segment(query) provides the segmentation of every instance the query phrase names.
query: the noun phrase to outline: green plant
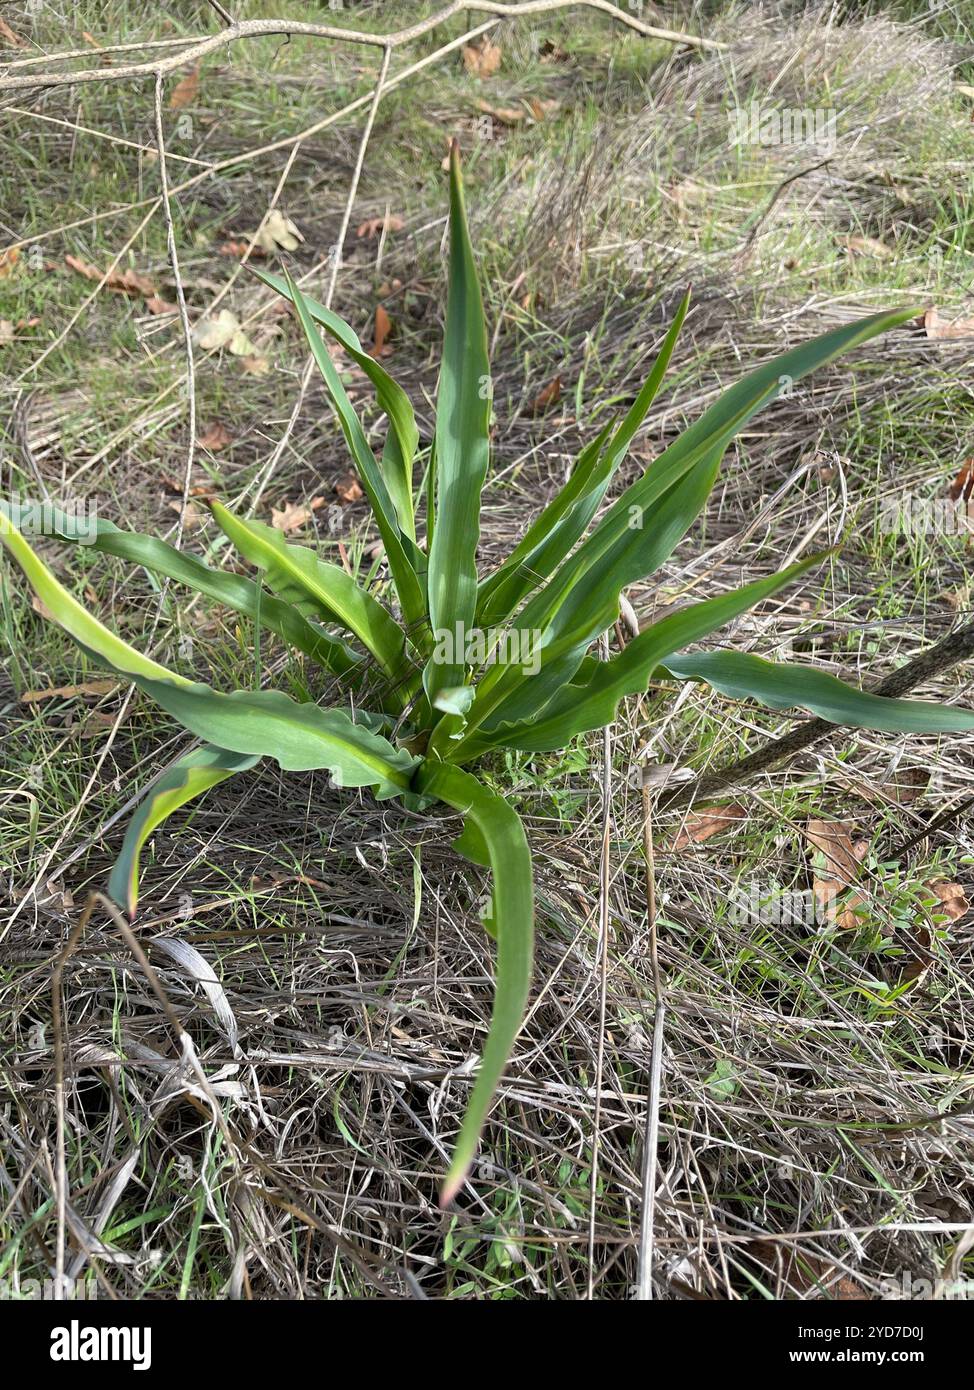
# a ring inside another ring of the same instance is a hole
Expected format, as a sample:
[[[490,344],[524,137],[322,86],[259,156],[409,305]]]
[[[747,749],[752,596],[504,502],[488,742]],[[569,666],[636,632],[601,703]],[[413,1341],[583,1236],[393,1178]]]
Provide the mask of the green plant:
[[[550,751],[612,720],[620,700],[655,680],[704,681],[728,695],[752,697],[775,708],[798,706],[837,723],[895,731],[955,731],[974,727],[974,712],[864,694],[823,673],[728,651],[686,653],[684,649],[782,588],[822,558],[816,555],[729,594],[690,605],[650,626],[611,659],[597,660],[588,651],[618,616],[621,591],[659,569],[700,513],[715,482],[723,453],[740,428],[787,383],[912,316],[914,308],[882,313],[832,331],[763,365],[732,387],[653,462],[588,529],[662,382],[689,304],[684,296],[647,381],[618,425],[606,427],[581,454],[568,481],[497,570],[480,579],[475,565],[481,492],[489,466],[490,378],[481,296],[466,221],[456,146],[451,159],[449,291],[435,425],[425,491],[426,547],[417,539],[414,468],[420,438],[408,397],[338,316],[302,295],[291,280],[260,271],[260,279],[290,299],[320,371],[381,533],[390,582],[366,592],[346,572],[272,529],[213,503],[213,518],[244,559],[260,572],[260,583],[215,568],[161,541],[97,521],[93,546],[229,605],[346,684],[355,697],[346,711],[263,688],[221,693],[143,655],[104,626],[63,587],[14,526],[12,507],[0,508],[0,537],[53,617],[94,660],[132,681],[201,741],[155,782],[129,826],[108,890],[131,916],[136,911],[140,851],[153,830],[179,807],[266,756],[287,770],[328,769],[338,786],[369,787],[377,798],[401,797],[417,808],[442,800],[466,820],[455,848],[493,873],[492,905],[486,927],[496,942],[496,992],[491,1026],[442,1195],[449,1202],[468,1172],[495,1089],[523,1017],[532,972],[532,862],[521,820],[507,800],[464,769],[492,749]],[[319,332],[319,324],[366,374],[389,421],[384,450],[377,461]],[[64,515],[55,511],[51,529],[64,540],[78,539]]]

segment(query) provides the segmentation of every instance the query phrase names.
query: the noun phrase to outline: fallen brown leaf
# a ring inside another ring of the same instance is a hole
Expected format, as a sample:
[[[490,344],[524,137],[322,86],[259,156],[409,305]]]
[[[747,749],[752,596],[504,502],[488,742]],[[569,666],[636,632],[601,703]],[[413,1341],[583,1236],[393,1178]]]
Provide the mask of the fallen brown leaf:
[[[824,864],[813,869],[813,891],[818,908],[824,920],[835,923],[842,929],[853,929],[860,925],[854,909],[862,904],[864,898],[854,894],[839,913],[836,899],[856,883],[861,863],[868,851],[869,846],[866,840],[853,840],[850,823],[819,820],[808,820],[805,829],[806,838],[814,851],[823,856]]]
[[[148,298],[156,295],[156,289],[152,280],[129,268],[122,272],[115,270],[110,272],[105,279],[105,287],[111,291],[133,295],[140,295]],[[96,267],[72,255],[66,255],[65,260],[67,265],[88,280],[99,282],[103,280],[103,273]]]
[[[920,326],[924,328],[927,337],[936,340],[964,339],[974,337],[974,318],[966,317],[959,317],[951,321],[944,320],[934,306],[927,310],[919,321]]]
[[[0,279],[8,278],[13,273],[20,258],[20,249],[17,247],[13,247],[5,251],[0,252]]]
[[[353,475],[349,474],[347,478],[336,484],[334,489],[340,500],[346,503],[353,503],[361,500],[364,494],[358,479]]]
[[[388,354],[391,350],[387,345],[387,341],[391,328],[391,321],[385,308],[381,304],[376,306],[374,333],[374,343],[371,356],[376,357]]]
[[[742,805],[733,803],[703,811],[689,813],[669,847],[674,852],[679,852],[696,843],[702,843],[739,821],[746,818],[747,812]]]
[[[479,110],[506,125],[515,125],[527,119],[527,111],[522,108],[494,106],[483,100],[477,100],[476,105]]]
[[[219,246],[218,251],[220,255],[241,259],[247,254],[249,241],[229,240]],[[255,242],[250,251],[250,259],[261,259],[266,258],[267,253],[264,248]]]
[[[198,64],[195,69],[180,81],[172,91],[169,104],[171,109],[180,110],[191,104],[197,97],[200,81],[200,70]]]
[[[881,259],[890,259],[894,254],[893,250],[882,242],[874,238],[861,236],[853,236],[845,239],[842,244],[851,255],[866,255]]]
[[[482,80],[494,74],[500,66],[502,55],[500,46],[492,42],[487,36],[483,36],[477,44],[464,46],[462,50],[462,58],[465,70]]]
[[[405,225],[402,218],[395,215],[387,214],[386,216],[368,219],[358,226],[356,234],[357,238],[375,239],[382,231],[397,231],[402,229]]]
[[[215,422],[207,427],[199,437],[198,442],[200,446],[212,452],[222,450],[232,443],[234,436],[221,422]]]
[[[534,415],[540,414],[560,400],[562,391],[562,381],[560,375],[556,375],[533,399],[526,408],[526,413]]]
[[[296,505],[285,499],[280,509],[272,509],[271,523],[274,528],[279,530],[286,534],[300,529],[311,519],[312,513],[324,505],[325,497],[317,496],[307,505]]]
[[[22,39],[14,32],[6,21],[0,18],[0,37],[8,46],[16,48],[24,48],[28,46],[26,41]]]
[[[26,691],[20,698],[22,703],[28,704],[41,702],[53,698],[72,698],[78,696],[99,696],[115,692],[119,687],[116,681],[109,679],[100,679],[73,685],[69,685],[40,690]]]
[[[178,313],[178,305],[167,301],[156,295],[147,298],[145,302],[146,309],[153,315],[163,315]]]
[[[974,457],[966,460],[957,474],[950,486],[948,496],[951,501],[970,501],[974,487]]]
[[[960,920],[969,910],[969,904],[963,887],[958,883],[942,881],[931,882],[929,886],[938,897],[947,916],[954,921]]]

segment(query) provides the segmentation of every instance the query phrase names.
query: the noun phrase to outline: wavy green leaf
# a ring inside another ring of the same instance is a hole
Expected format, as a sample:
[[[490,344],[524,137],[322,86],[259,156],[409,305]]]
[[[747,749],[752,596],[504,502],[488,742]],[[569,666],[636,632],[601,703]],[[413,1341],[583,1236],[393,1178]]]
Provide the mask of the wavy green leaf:
[[[460,769],[429,761],[416,774],[416,791],[438,798],[461,813],[476,829],[466,838],[469,851],[489,858],[493,879],[492,928],[497,942],[495,1000],[478,1076],[465,1112],[456,1146],[441,1192],[441,1204],[445,1206],[457,1195],[476,1154],[480,1137],[495,1092],[523,1019],[531,982],[533,955],[533,894],[531,857],[522,823],[509,803],[483,786],[477,779]]]
[[[139,895],[139,874],[141,850],[154,830],[179,808],[221,782],[255,765],[260,755],[241,755],[218,747],[204,746],[187,752],[154,782],[129,822],[121,852],[112,870],[108,886],[109,895],[127,914],[130,920],[134,919]]]
[[[311,616],[340,623],[359,639],[392,680],[403,677],[405,661],[405,634],[387,610],[339,566],[320,560],[312,550],[288,542],[280,531],[259,521],[241,518],[218,502],[212,502],[211,508],[214,519],[243,557],[262,571],[270,589],[305,617]]]
[[[57,579],[51,571],[32,550],[4,510],[0,509],[0,540],[23,570],[35,593],[53,617],[83,648],[96,656],[115,672],[136,679],[140,678],[169,682],[176,686],[187,686],[192,683],[143,654],[119,637],[86,610]]]
[[[430,545],[427,582],[432,632],[453,632],[458,623],[466,631],[474,626],[477,597],[476,549],[479,537],[480,500],[489,462],[490,374],[483,306],[466,219],[458,147],[454,141],[450,159],[450,257],[445,333],[437,397],[435,436],[436,460],[436,522]],[[462,658],[450,663],[430,660],[424,673],[424,684],[431,703],[439,690],[464,685],[466,674]]]
[[[974,713],[954,706],[878,696],[860,690],[816,668],[768,661],[750,654],[722,650],[713,652],[669,655],[662,662],[659,676],[706,682],[722,694],[735,698],[752,698],[774,709],[801,708],[835,724],[892,732],[942,733],[967,731],[974,728]]]
[[[243,576],[215,569],[197,557],[177,549],[154,537],[121,530],[106,520],[98,519],[94,523],[94,535],[85,540],[93,549],[134,563],[157,575],[169,578],[221,603],[271,631],[334,674],[349,678],[364,666],[363,656],[341,639],[307,620],[292,604],[280,601]],[[53,531],[62,539],[78,542],[79,538],[69,518],[55,510],[53,514]]]
[[[622,493],[593,532],[517,615],[518,627],[540,633],[541,662],[561,660],[566,653],[587,644],[614,621],[622,589],[651,573],[668,551],[659,538],[661,523],[683,534],[690,523],[690,503],[711,466],[716,469],[729,442],[756,412],[807,373],[915,315],[915,307],[877,314],[821,335],[763,365],[724,392],[717,401],[650,465],[643,476]],[[519,668],[498,664],[484,676],[468,720],[469,730],[483,723],[521,680]],[[680,486],[685,477],[687,492]]]
[[[604,443],[612,427],[608,425],[583,452],[567,483],[536,519],[504,564],[480,585],[477,621],[484,625],[500,622],[509,616],[523,597],[549,577],[584,533],[660,389],[689,306],[689,289],[682,299],[649,376],[608,444]]]
[[[415,640],[423,644],[426,627],[427,609],[426,598],[420,577],[425,566],[425,560],[411,539],[401,529],[397,510],[355,410],[347,395],[339,374],[316,327],[305,298],[288,276],[291,298],[312,354],[321,374],[356,467],[363,488],[368,497],[385,549],[386,556],[407,627],[415,631]]]
[[[728,594],[692,604],[658,621],[629,642],[623,651],[607,661],[593,662],[585,684],[571,684],[545,706],[542,713],[529,722],[514,725],[504,722],[505,707],[498,709],[493,727],[468,744],[459,743],[454,757],[463,762],[492,746],[502,745],[535,752],[562,748],[573,736],[613,723],[619,702],[626,696],[645,691],[650,675],[672,648],[701,639],[767,599],[824,559],[824,552],[812,556],[764,580],[752,582]]]
[[[412,489],[412,471],[419,438],[412,405],[403,389],[364,348],[354,330],[338,315],[314,299],[304,296],[304,303],[310,317],[341,345],[374,386],[379,407],[387,414],[390,426],[380,468],[385,484],[396,511],[401,529],[408,538],[415,541],[415,526]],[[294,303],[290,284],[285,278],[252,266],[248,266],[263,283]]]

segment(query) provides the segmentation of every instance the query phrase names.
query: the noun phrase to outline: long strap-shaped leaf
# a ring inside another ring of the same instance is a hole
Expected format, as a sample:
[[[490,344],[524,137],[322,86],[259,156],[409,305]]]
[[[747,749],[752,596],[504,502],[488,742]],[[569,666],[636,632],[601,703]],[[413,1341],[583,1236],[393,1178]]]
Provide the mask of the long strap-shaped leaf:
[[[490,1027],[477,1076],[441,1193],[441,1205],[447,1205],[459,1191],[475,1155],[490,1105],[523,1018],[531,982],[533,955],[533,892],[531,856],[521,821],[511,806],[501,797],[489,791],[477,779],[459,769],[427,761],[416,775],[416,790],[438,798],[460,812],[475,827],[477,843],[486,851],[493,877],[493,930],[497,944],[495,998]]]
[[[714,404],[651,464],[644,475],[622,493],[596,528],[541,591],[518,614],[519,627],[545,633],[542,660],[555,660],[575,643],[591,639],[615,620],[620,590],[651,572],[646,560],[654,561],[659,549],[653,525],[648,524],[652,507],[705,459],[720,458],[732,438],[758,410],[807,373],[873,337],[910,319],[917,311],[911,308],[879,314],[825,333],[767,363],[724,392]],[[479,702],[503,676],[503,668],[497,665],[480,684]]]
[[[499,707],[489,729],[458,745],[453,756],[461,763],[497,744],[535,752],[563,747],[572,736],[611,724],[622,697],[644,691],[651,673],[672,649],[706,636],[770,597],[825,558],[818,553],[766,579],[750,583],[729,594],[698,602],[660,620],[633,639],[622,653],[605,662],[594,662],[587,681],[569,686],[545,706],[539,718],[513,726],[506,722],[504,706]]]
[[[81,646],[94,653],[114,671],[132,678],[143,678],[172,682],[174,686],[187,686],[192,683],[141,653],[108,629],[82,606],[60,583],[51,571],[35,553],[4,511],[0,509],[0,540],[23,570],[35,593],[55,619]]]
[[[6,516],[0,512],[0,536],[53,617],[91,657],[132,680],[193,733],[205,741],[238,754],[273,757],[284,770],[327,769],[337,786],[370,786],[379,800],[407,792],[417,759],[362,724],[356,724],[344,711],[323,709],[311,702],[297,703],[281,692],[260,690],[223,694],[183,677],[138,652],[83,609],[32,550]]]
[[[412,541],[401,530],[396,508],[357,415],[316,326],[304,297],[292,281],[288,279],[292,300],[315,362],[319,369],[372,509],[385,549],[386,555],[407,626],[415,630],[417,641],[422,641],[427,617],[426,599],[420,577],[423,559]]]
[[[567,483],[531,526],[504,564],[479,586],[478,622],[485,626],[502,621],[510,615],[522,598],[550,575],[584,533],[660,389],[689,306],[689,290],[682,299],[653,366],[637,397],[606,445],[608,426],[583,452]]]
[[[929,733],[962,732],[974,728],[974,711],[937,703],[884,697],[866,693],[818,669],[790,663],[774,663],[747,653],[721,650],[703,653],[682,653],[664,658],[658,675],[705,682],[723,694],[736,698],[752,698],[775,709],[798,707],[836,724],[884,731]]]
[[[436,476],[435,526],[430,547],[427,581],[430,619],[433,632],[469,631],[474,625],[477,596],[476,550],[478,542],[481,493],[488,468],[490,404],[487,338],[480,290],[466,219],[458,147],[454,140],[450,158],[450,253],[448,295],[442,360],[438,387],[435,430]],[[439,691],[464,685],[465,675],[462,653],[454,653],[454,662],[430,660],[423,680],[431,703]]]
[[[183,805],[239,772],[249,769],[259,761],[259,755],[241,755],[212,745],[191,750],[181,757],[153,783],[129,823],[121,851],[112,870],[108,886],[109,894],[126,912],[130,920],[134,919],[139,895],[139,874],[141,850],[154,830]]]
[[[386,674],[395,681],[403,676],[405,634],[387,610],[339,566],[323,561],[309,548],[288,543],[280,531],[259,521],[241,518],[218,502],[212,502],[211,509],[215,520],[243,557],[263,572],[267,583],[274,593],[305,615],[339,622],[356,636],[376,659]]]
[[[199,558],[177,549],[163,541],[143,534],[123,531],[104,519],[94,521],[94,534],[86,534],[84,542],[99,552],[125,559],[154,573],[183,584],[231,608],[271,631],[333,673],[346,676],[363,666],[364,658],[343,640],[308,621],[292,604],[283,602],[264,592],[246,577],[212,568]],[[52,530],[62,539],[77,542],[80,538],[69,517],[55,509],[52,514]]]
[[[528,667],[498,662],[478,684],[476,698],[467,718],[463,736],[468,739],[474,731],[499,716],[499,710],[510,700],[516,700],[520,718],[532,713],[530,702],[535,691],[545,705],[550,697],[548,671],[553,667],[570,675],[581,661],[594,633],[592,628],[601,623],[603,601],[594,578],[587,586],[590,596],[587,604],[584,594],[577,604],[578,626],[565,629],[554,623],[547,629],[532,630],[529,625],[532,602],[514,619],[521,636],[521,651],[530,650],[534,659]],[[642,554],[649,573],[661,567],[701,511],[712,488],[720,463],[720,455],[715,451],[703,458],[647,509],[642,519],[648,535]],[[458,747],[455,738],[448,742],[447,735],[455,733],[440,726],[434,730],[429,747],[452,762]],[[532,665],[536,674],[529,674]]]
[[[355,332],[346,321],[316,300],[305,296],[304,303],[311,318],[342,346],[375,387],[378,404],[388,417],[390,428],[381,462],[381,472],[404,534],[415,542],[415,523],[413,506],[412,473],[419,437],[412,405],[404,390],[364,348]],[[250,266],[260,280],[293,303],[291,284],[281,276]]]

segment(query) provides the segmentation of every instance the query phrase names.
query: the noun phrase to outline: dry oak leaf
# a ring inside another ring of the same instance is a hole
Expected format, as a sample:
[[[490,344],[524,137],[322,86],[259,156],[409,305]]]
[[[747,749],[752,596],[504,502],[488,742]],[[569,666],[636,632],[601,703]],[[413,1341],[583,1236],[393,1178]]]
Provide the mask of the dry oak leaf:
[[[353,503],[361,500],[364,495],[362,488],[357,478],[353,475],[349,474],[347,478],[337,483],[334,489],[340,500],[345,503]]]
[[[270,369],[270,362],[268,358],[258,353],[249,353],[242,358],[241,366],[244,373],[259,377],[267,375]]]
[[[171,95],[169,105],[172,110],[180,110],[191,104],[195,99],[198,93],[200,78],[199,64],[177,84]]]
[[[199,437],[198,442],[200,446],[212,452],[218,451],[225,448],[232,443],[234,436],[222,423],[216,422],[209,425]]]
[[[17,247],[13,247],[5,251],[0,251],[0,279],[8,278],[14,271],[20,257],[20,249]]]
[[[279,249],[295,250],[305,239],[292,220],[281,213],[279,209],[272,209],[254,238],[257,245],[269,254],[274,253]]]
[[[494,74],[500,66],[502,55],[501,47],[493,42],[485,35],[478,44],[464,46],[462,50],[462,58],[465,70],[482,80]]]
[[[112,693],[119,689],[118,683],[111,679],[89,681],[79,684],[62,686],[40,690],[30,690],[23,693],[20,698],[21,702],[27,704],[36,703],[53,698],[72,698],[78,696],[100,696]]]
[[[514,125],[525,120],[527,116],[526,110],[522,108],[494,106],[480,98],[476,103],[477,108],[482,112],[490,116],[505,125]]]
[[[674,852],[682,851],[695,843],[702,843],[739,821],[746,818],[746,809],[740,804],[734,803],[688,814],[669,847]]]
[[[969,910],[969,905],[963,887],[957,883],[942,881],[934,881],[929,886],[940,900],[944,913],[953,921],[960,920]]]
[[[149,277],[141,275],[130,267],[124,271],[112,270],[105,275],[96,267],[72,255],[65,255],[65,262],[69,267],[89,280],[96,282],[104,281],[105,288],[115,292],[151,298],[156,294],[155,284]]]
[[[319,496],[312,499],[307,506],[293,504],[285,499],[280,509],[272,508],[271,525],[285,534],[300,529],[311,519],[312,513],[324,504],[324,497]]]
[[[232,311],[224,309],[214,318],[205,317],[199,320],[193,330],[193,337],[197,344],[205,350],[218,350],[225,347],[234,355],[244,357],[254,353],[254,346],[241,328],[238,318]]]
[[[959,317],[949,322],[942,318],[935,307],[930,307],[918,322],[925,331],[927,337],[936,340],[964,339],[974,337],[974,318]]]
[[[833,922],[842,929],[854,929],[860,924],[854,909],[863,904],[864,898],[854,894],[839,913],[836,898],[854,885],[857,880],[860,866],[868,851],[869,841],[860,839],[853,841],[850,823],[819,820],[808,820],[805,829],[806,838],[813,849],[823,856],[824,866],[813,869],[813,891],[816,902],[826,921]]]
[[[356,233],[358,239],[366,238],[374,239],[383,231],[399,231],[406,225],[401,217],[387,213],[384,217],[372,218],[365,221],[358,226]]]

